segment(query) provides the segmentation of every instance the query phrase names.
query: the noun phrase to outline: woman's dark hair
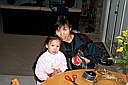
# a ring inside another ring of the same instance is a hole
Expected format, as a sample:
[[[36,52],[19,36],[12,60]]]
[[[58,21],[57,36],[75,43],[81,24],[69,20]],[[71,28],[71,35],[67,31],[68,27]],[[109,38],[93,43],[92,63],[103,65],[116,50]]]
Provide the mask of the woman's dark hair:
[[[51,35],[47,37],[43,45],[42,52],[45,52],[47,50],[46,45],[53,40],[59,40],[61,43],[61,39],[56,35]]]
[[[72,25],[70,25],[69,21],[66,16],[62,15],[58,16],[58,18],[56,22],[55,27],[54,29],[57,30],[58,28],[59,27],[64,26],[66,24],[70,27],[72,27]]]

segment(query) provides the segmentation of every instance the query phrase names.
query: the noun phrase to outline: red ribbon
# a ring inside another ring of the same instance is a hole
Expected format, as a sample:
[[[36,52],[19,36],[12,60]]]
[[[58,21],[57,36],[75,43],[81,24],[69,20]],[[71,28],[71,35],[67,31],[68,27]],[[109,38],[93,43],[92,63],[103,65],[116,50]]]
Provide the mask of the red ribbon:
[[[72,75],[72,78],[70,77],[71,76],[65,75],[65,79],[72,82],[72,81],[75,81],[77,77],[77,75]],[[73,79],[73,80],[72,80]]]
[[[75,81],[77,77],[77,75],[72,75],[73,81]]]

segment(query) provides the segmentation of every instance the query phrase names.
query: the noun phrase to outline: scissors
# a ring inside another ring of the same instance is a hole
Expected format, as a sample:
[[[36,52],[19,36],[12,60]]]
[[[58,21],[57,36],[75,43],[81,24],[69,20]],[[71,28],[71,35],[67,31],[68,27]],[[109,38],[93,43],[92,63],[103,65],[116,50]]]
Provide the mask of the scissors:
[[[65,79],[73,83],[73,85],[79,85],[75,81],[77,77],[77,75],[72,75],[72,78],[69,75],[65,75]],[[73,79],[73,80],[72,80]]]

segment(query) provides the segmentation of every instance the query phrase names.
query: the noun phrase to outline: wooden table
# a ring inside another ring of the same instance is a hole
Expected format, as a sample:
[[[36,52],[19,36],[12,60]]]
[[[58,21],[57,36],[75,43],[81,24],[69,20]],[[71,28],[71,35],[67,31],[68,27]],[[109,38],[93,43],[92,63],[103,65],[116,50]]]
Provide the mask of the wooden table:
[[[55,76],[49,78],[40,85],[73,85],[72,82],[68,81],[65,79],[65,75],[69,75],[71,78],[73,74],[76,75],[77,75],[77,79],[74,81],[79,85],[86,85],[84,84],[89,85],[93,85],[93,82],[89,82],[82,77],[82,76],[85,70],[86,71],[94,71],[94,69],[79,69],[81,70],[76,70],[68,71],[57,75],[53,75]],[[126,82],[126,76],[123,74],[118,73],[114,72],[112,72],[113,74],[119,76],[119,77],[124,79]],[[96,75],[99,75],[97,72]],[[109,84],[105,84],[103,85],[107,85]],[[111,85],[113,85],[112,83]],[[115,83],[114,85],[116,85]]]

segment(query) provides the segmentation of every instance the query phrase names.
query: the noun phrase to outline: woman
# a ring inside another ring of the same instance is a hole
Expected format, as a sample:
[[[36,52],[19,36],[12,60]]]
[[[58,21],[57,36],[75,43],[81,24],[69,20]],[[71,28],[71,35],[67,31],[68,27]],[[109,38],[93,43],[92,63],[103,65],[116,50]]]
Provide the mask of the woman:
[[[64,17],[59,17],[58,21],[57,21],[55,29],[56,31],[56,35],[57,35],[61,38],[62,42],[61,51],[65,54],[67,62],[68,70],[81,69],[92,69],[95,67],[95,63],[96,65],[99,61],[99,56],[98,52],[97,52],[95,47],[92,41],[93,40],[88,39],[90,38],[84,34],[73,33],[72,31],[72,27],[69,23],[67,19]],[[77,55],[77,59],[76,57]],[[76,62],[75,60],[76,58]]]

